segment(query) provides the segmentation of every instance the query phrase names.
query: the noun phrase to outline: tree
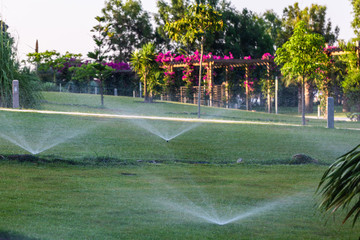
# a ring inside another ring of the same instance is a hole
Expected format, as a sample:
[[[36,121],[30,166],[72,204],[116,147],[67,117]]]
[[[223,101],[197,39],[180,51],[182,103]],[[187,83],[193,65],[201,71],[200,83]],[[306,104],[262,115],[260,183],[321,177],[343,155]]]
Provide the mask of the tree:
[[[105,78],[113,69],[105,65],[105,61],[108,57],[107,54],[110,50],[110,46],[105,43],[109,38],[113,36],[113,34],[109,32],[109,24],[105,23],[105,17],[98,17],[94,18],[99,22],[91,31],[95,33],[93,37],[96,46],[93,52],[88,52],[88,57],[95,61],[91,65],[96,71],[97,79],[96,79],[98,83],[101,97],[101,106],[104,106],[104,97],[103,82]]]
[[[65,81],[67,82],[71,80],[71,75],[69,71],[69,68],[80,64],[82,60],[81,61],[82,54],[75,54],[67,52],[65,54],[61,54],[54,50],[50,51],[46,50],[48,51],[42,52],[36,52],[27,54],[28,59],[27,61],[35,65],[37,73],[42,81],[48,81],[47,76],[51,74],[52,76],[52,82],[57,83],[60,81]]]
[[[305,125],[305,84],[314,72],[323,67],[327,61],[327,57],[323,50],[325,43],[324,38],[320,35],[312,32],[306,28],[305,22],[300,21],[296,26],[294,33],[286,43],[276,51],[276,56],[275,61],[278,65],[282,65],[281,71],[284,76],[292,81],[297,81],[301,84],[302,114],[302,124]]]
[[[208,3],[207,5],[201,4],[194,4],[189,7],[184,16],[180,19],[174,22],[167,22],[164,29],[168,33],[170,38],[175,41],[184,43],[191,42],[199,41],[201,46],[200,57],[199,77],[198,102],[198,118],[200,118],[201,86],[202,67],[203,57],[204,48],[205,36],[207,32],[215,32],[221,30],[223,27],[223,22],[221,19],[221,15],[216,11]]]
[[[260,19],[265,27],[267,33],[270,37],[274,46],[277,48],[281,46],[278,45],[278,38],[281,33],[282,29],[282,21],[280,17],[272,10],[270,10],[266,11],[261,15]]]
[[[45,52],[36,52],[27,54],[28,60],[28,62],[33,64],[36,66],[36,70],[40,78],[44,81],[46,81],[46,75],[52,74],[52,80],[55,84],[56,80],[56,67],[58,64],[58,60],[56,60],[60,57],[60,53],[54,50],[50,51],[46,50]]]
[[[222,30],[212,33],[207,33],[205,37],[204,52],[211,52],[218,55],[227,54],[231,52],[234,56],[239,57],[250,56],[260,58],[266,51],[274,54],[273,41],[267,31],[268,26],[264,24],[263,19],[247,9],[244,9],[240,12],[235,9],[227,2],[223,1],[221,5],[218,7],[224,26]]]
[[[326,13],[327,9],[326,6],[315,4],[311,4],[311,6],[303,9],[299,8],[299,3],[296,2],[294,5],[290,5],[283,10],[282,23],[282,28],[277,37],[276,41],[276,45],[279,47],[287,41],[293,33],[296,25],[299,21],[304,21],[306,24],[306,26],[311,32],[321,34],[325,38],[325,42],[331,45],[335,43],[338,37],[339,32],[339,28],[336,26],[334,30],[332,28],[332,23],[330,19],[326,19]],[[313,112],[313,104],[315,93],[315,85],[316,85],[313,81],[309,81],[306,83],[305,108],[306,112]],[[301,97],[300,97],[298,102],[299,112],[303,111],[302,110],[301,105]],[[298,85],[298,96],[301,96],[301,85]]]
[[[326,211],[330,210],[334,212],[341,208],[350,208],[343,222],[344,223],[352,216],[354,215],[353,224],[354,226],[360,215],[360,187],[359,189],[360,181],[360,144],[357,147],[340,157],[326,170],[321,179],[317,190],[322,196],[322,200],[320,204],[320,208]]]
[[[306,25],[309,30],[315,33],[321,34],[325,39],[325,43],[333,44],[337,40],[340,29],[336,26],[334,30],[332,30],[332,24],[330,19],[326,19],[326,6],[319,5],[317,4],[313,4],[309,7],[305,7],[304,9],[300,9],[299,5],[297,2],[292,6],[290,5],[283,10],[282,23],[282,30],[279,35],[277,41],[277,46],[280,46],[288,40],[293,33],[296,25],[299,21],[305,21]]]
[[[104,22],[108,27],[108,32],[112,34],[106,41],[112,51],[112,58],[119,62],[121,61],[128,62],[133,51],[149,41],[153,40],[153,33],[149,14],[142,9],[141,1],[137,0],[127,0],[124,2],[121,0],[109,0],[105,2],[105,6],[102,10]]]
[[[349,106],[349,111],[355,112],[357,116],[357,120],[360,121],[360,76],[358,52],[355,42],[350,42],[346,44],[344,43],[340,43],[341,48],[348,54],[340,56],[338,58],[346,64],[346,73],[344,79],[341,83],[343,91],[346,97],[348,106]]]
[[[134,51],[131,58],[131,64],[135,72],[140,76],[140,80],[144,83],[144,102],[152,102],[152,97],[154,91],[160,83],[159,82],[160,74],[158,70],[159,67],[157,62],[155,60],[157,55],[154,44],[150,43],[147,43],[139,50]]]
[[[155,31],[156,47],[162,50],[166,49],[169,50],[174,50],[177,46],[172,46],[169,37],[164,29],[166,22],[171,22],[176,21],[182,18],[187,10],[187,8],[190,4],[190,0],[171,0],[170,2],[163,0],[157,0],[158,13],[154,17],[157,26]],[[182,47],[184,46],[179,46]]]
[[[350,0],[353,7],[353,22],[352,20],[351,24],[354,30],[354,32],[359,39],[360,35],[360,0]]]

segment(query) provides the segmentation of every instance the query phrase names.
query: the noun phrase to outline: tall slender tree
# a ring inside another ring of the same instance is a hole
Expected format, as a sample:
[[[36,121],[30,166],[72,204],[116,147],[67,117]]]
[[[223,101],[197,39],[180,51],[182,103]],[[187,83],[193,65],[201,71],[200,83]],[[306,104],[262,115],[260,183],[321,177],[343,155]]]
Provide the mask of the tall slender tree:
[[[326,13],[327,9],[326,6],[315,4],[311,4],[311,6],[301,9],[297,1],[294,5],[290,5],[283,10],[282,23],[282,30],[280,31],[276,40],[276,45],[281,46],[291,37],[294,31],[295,25],[300,21],[304,21],[306,25],[307,29],[314,33],[318,33],[324,37],[326,43],[333,44],[337,40],[340,29],[336,26],[333,30],[331,20],[326,18]],[[314,96],[316,86],[315,82],[311,81],[307,81],[305,91],[306,89],[306,97],[305,101],[306,103],[305,112],[313,112],[313,108]],[[301,112],[302,110],[301,105],[301,85],[298,84],[298,94],[299,98],[298,105],[298,111]]]
[[[93,39],[95,43],[95,48],[93,52],[88,52],[88,57],[94,60],[91,66],[95,69],[97,73],[97,77],[96,81],[98,82],[100,92],[101,100],[101,106],[104,106],[104,91],[103,82],[106,76],[111,69],[104,64],[105,60],[108,58],[107,53],[109,53],[110,49],[109,45],[106,44],[106,41],[114,35],[109,31],[109,26],[110,24],[106,22],[105,18],[98,16],[94,18],[98,21],[98,24],[90,31],[94,32]]]
[[[177,42],[181,42],[183,43],[199,41],[201,47],[200,56],[200,60],[198,90],[198,118],[200,118],[201,87],[202,69],[203,55],[204,49],[205,37],[207,32],[213,32],[220,31],[223,27],[223,22],[220,15],[213,7],[208,4],[207,5],[201,4],[194,4],[189,7],[184,16],[180,19],[174,22],[167,22],[165,26],[165,31],[167,31],[171,39]]]

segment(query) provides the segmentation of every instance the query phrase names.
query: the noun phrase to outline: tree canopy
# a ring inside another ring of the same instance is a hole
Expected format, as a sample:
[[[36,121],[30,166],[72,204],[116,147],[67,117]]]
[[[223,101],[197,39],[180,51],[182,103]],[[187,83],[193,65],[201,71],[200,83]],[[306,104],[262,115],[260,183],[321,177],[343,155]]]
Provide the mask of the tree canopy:
[[[337,40],[340,29],[337,26],[333,31],[332,27],[332,23],[330,19],[326,19],[326,6],[315,4],[310,4],[312,5],[301,10],[297,1],[293,6],[291,5],[287,7],[283,10],[282,23],[282,30],[278,36],[276,45],[280,46],[290,38],[294,31],[296,24],[300,21],[304,21],[308,29],[315,33],[321,34],[325,38],[325,42],[332,44]]]
[[[124,61],[126,62],[130,60],[131,53],[136,49],[153,39],[153,32],[149,13],[143,10],[140,0],[126,0],[125,2],[121,0],[106,0],[105,6],[102,10],[102,16],[104,20],[104,23],[108,25],[108,31],[112,33],[107,42],[111,50],[111,58],[117,61]]]
[[[354,32],[359,39],[360,37],[360,0],[351,0],[351,3],[353,7],[353,22],[352,20],[351,24],[354,30]]]

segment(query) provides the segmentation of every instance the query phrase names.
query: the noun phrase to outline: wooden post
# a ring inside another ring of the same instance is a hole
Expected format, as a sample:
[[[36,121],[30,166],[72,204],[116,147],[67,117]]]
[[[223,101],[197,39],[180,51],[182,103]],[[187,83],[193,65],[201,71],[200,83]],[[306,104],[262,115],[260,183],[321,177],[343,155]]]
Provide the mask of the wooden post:
[[[278,114],[278,78],[276,75],[275,80],[275,114]]]
[[[207,77],[209,82],[208,83],[209,99],[209,106],[213,106],[213,73],[212,75],[213,69],[213,65],[210,61],[210,63],[208,63],[207,73]]]
[[[249,80],[248,82],[249,78],[249,67],[250,66],[246,65],[245,77],[245,81],[246,95],[246,109],[248,112],[249,108],[249,86],[248,88]]]
[[[226,104],[225,102],[226,108],[229,108],[229,89],[228,78],[229,68],[227,65],[226,69],[225,82],[225,98]]]
[[[266,64],[267,68],[267,103],[268,113],[271,113],[271,97],[270,93],[271,95],[270,86],[270,63],[268,63]]]
[[[360,63],[360,48],[359,50],[360,46],[360,41],[356,41],[356,49],[355,47],[357,58],[357,65],[359,69]]]

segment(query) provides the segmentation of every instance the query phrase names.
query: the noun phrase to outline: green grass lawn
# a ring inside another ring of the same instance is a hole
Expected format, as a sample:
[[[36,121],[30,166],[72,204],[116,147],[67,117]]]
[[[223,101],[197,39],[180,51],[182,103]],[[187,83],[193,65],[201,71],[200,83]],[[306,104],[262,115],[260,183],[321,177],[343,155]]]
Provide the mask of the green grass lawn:
[[[330,163],[360,142],[359,123],[336,122],[336,129],[326,129],[326,122],[319,120],[310,120],[307,126],[294,126],[301,123],[301,119],[295,116],[210,108],[203,107],[203,118],[261,122],[269,124],[189,123],[159,120],[140,120],[8,112],[0,110],[0,158],[0,189],[0,239],[357,239],[360,234],[358,226],[352,228],[351,222],[341,225],[343,213],[337,213],[335,220],[328,214],[323,215],[317,208],[318,197],[315,193],[319,179]],[[99,106],[99,96],[80,94],[44,93],[46,103],[41,106],[43,110],[122,114],[192,118],[196,118],[196,106],[164,102],[145,104],[138,99],[106,96],[104,109]],[[290,158],[296,153],[303,153],[318,160],[320,164],[298,165],[289,165]],[[185,132],[167,142],[157,135],[175,135],[181,131]],[[238,220],[225,225],[217,225],[233,218]],[[41,152],[34,157],[27,151]],[[284,123],[293,125],[271,125],[274,123]],[[243,159],[242,164],[235,163],[239,158]]]
[[[127,97],[105,96],[105,106],[101,108],[99,95],[62,93],[52,92],[44,92],[44,103],[41,108],[45,110],[64,111],[86,112],[91,113],[123,114],[144,115],[151,115],[167,117],[197,118],[197,107],[192,104],[183,104],[175,102],[167,102],[157,101],[152,104],[143,103],[143,99],[137,98]],[[264,112],[248,111],[233,109],[228,109],[208,107],[201,107],[202,118],[209,119],[239,120],[288,123],[291,124],[301,124],[301,116],[294,114],[294,109],[288,109],[282,114],[275,115]],[[359,122],[346,122],[338,121],[335,126],[338,128],[360,128]],[[326,120],[320,119],[312,119],[308,118],[306,123],[311,126],[327,127]],[[340,109],[337,109],[339,113],[335,113],[340,117],[344,117],[344,114],[340,113]],[[308,114],[306,115],[314,117],[317,114]]]
[[[321,173],[325,170],[325,166],[298,166],[276,165],[271,166],[251,165],[168,165],[152,165],[113,167],[73,167],[69,166],[2,163],[0,173],[1,178],[0,225],[0,236],[25,237],[20,239],[355,239],[359,233],[356,228],[351,228],[350,224],[342,225],[339,220],[334,220],[318,212],[314,193]],[[224,219],[245,215],[243,219],[221,226],[199,218],[198,214],[217,215]]]

